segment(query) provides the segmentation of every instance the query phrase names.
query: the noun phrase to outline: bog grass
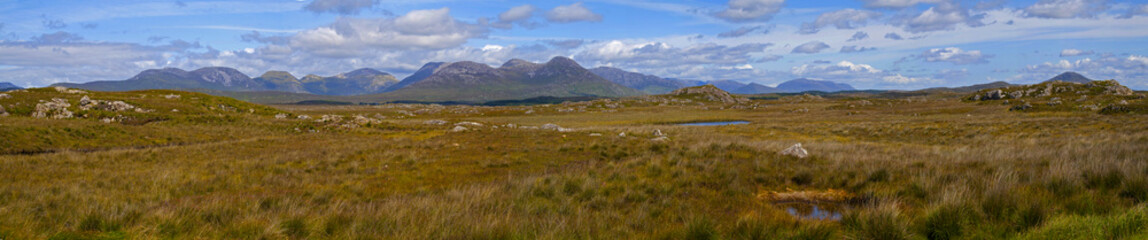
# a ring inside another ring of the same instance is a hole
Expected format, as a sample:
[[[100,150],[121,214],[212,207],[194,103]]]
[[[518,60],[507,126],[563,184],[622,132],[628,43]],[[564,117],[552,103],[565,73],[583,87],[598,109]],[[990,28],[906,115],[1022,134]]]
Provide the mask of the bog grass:
[[[874,99],[864,106],[855,99],[828,99],[804,101],[756,100],[743,106],[715,103],[654,102],[636,99],[531,106],[493,107],[419,105],[341,106],[262,106],[185,92],[179,100],[141,96],[161,92],[89,93],[95,99],[121,99],[156,111],[151,115],[165,120],[141,124],[105,123],[89,118],[55,120],[30,118],[18,109],[40,99],[81,97],[35,88],[0,101],[14,115],[0,118],[3,154],[0,158],[0,239],[468,239],[1137,239],[1147,237],[1145,201],[1148,196],[1148,124],[1138,115],[1102,115],[1092,112],[1009,112],[1008,106],[962,102],[959,97]],[[846,206],[841,221],[797,219],[764,196],[837,201]],[[315,122],[321,115],[365,116],[379,121],[365,124]],[[668,123],[742,119],[751,124],[701,127],[679,126]],[[801,159],[776,154],[795,143],[802,143],[812,156]],[[449,131],[461,120],[484,124],[462,132]],[[568,132],[525,128],[548,123],[572,129]],[[667,133],[668,141],[652,141],[654,129]],[[423,124],[431,119],[447,120],[445,125]]]

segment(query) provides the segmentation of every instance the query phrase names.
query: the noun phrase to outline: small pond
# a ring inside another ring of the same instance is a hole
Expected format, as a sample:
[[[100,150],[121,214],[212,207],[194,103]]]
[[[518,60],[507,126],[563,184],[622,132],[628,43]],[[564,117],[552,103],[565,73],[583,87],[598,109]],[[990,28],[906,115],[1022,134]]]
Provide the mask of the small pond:
[[[745,121],[721,121],[719,122],[706,122],[686,123],[682,123],[677,125],[686,126],[717,126],[730,125],[747,124],[751,122]]]
[[[785,208],[790,215],[803,220],[823,220],[836,221],[841,220],[842,216],[841,212],[845,209],[843,206],[837,204],[831,203],[803,202],[789,202],[777,204],[780,207]]]

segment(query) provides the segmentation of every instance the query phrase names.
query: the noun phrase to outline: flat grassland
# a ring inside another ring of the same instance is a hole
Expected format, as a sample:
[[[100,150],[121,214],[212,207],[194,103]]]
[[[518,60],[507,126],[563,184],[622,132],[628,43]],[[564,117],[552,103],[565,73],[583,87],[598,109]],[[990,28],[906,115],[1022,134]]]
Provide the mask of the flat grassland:
[[[529,106],[490,107],[422,105],[338,106],[262,106],[197,93],[162,91],[65,93],[50,89],[30,89],[0,100],[10,115],[0,119],[0,239],[328,239],[890,239],[1148,239],[1148,122],[1142,114],[1101,115],[1090,111],[1009,111],[1009,104],[964,101],[961,96],[827,99],[792,97],[735,104],[654,97]],[[789,202],[831,204],[840,218],[822,219],[795,217],[804,213],[780,204],[783,197]],[[32,118],[36,105],[56,98],[71,104],[74,119]],[[77,109],[81,98],[119,100],[145,110]],[[737,120],[750,124],[719,126],[680,126],[676,123]],[[810,152],[806,159],[778,153],[799,142]],[[667,138],[654,140],[657,129]]]

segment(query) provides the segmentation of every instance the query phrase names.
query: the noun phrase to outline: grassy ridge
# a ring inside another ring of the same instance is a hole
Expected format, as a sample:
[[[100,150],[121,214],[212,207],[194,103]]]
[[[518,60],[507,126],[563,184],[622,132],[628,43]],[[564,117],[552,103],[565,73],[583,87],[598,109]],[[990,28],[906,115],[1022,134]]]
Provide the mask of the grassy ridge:
[[[31,155],[0,155],[0,239],[238,238],[499,239],[634,238],[684,239],[982,239],[1017,238],[1136,239],[1148,234],[1144,225],[1148,195],[1148,133],[1137,115],[1105,115],[1080,111],[1009,112],[1007,105],[967,103],[956,98],[856,99],[797,99],[759,100],[740,105],[705,102],[676,102],[645,98],[527,106],[449,106],[410,104],[370,106],[316,106],[288,105],[252,112],[213,113],[210,108],[185,116],[166,112],[168,119],[139,125],[106,124],[94,119],[37,120],[20,114],[0,119],[0,127],[59,129],[64,125],[101,135],[123,130],[131,140],[186,136],[188,144],[161,146],[148,142],[108,142],[108,138],[79,138],[64,132],[50,134],[73,144],[39,141],[38,146],[63,151]],[[800,220],[789,215],[786,208],[759,198],[762,193],[831,190],[857,196],[845,205],[841,221]],[[159,110],[166,104],[192,109],[185,92],[180,100],[146,98],[131,103]],[[667,123],[743,119],[751,124],[711,127],[676,126]],[[811,158],[800,159],[776,154],[798,141],[810,151]],[[92,93],[94,99],[128,99],[141,93]],[[540,126],[549,122],[573,129],[569,132],[506,126]],[[197,122],[195,115],[231,115],[231,121]],[[480,122],[467,131],[453,132],[451,122]],[[88,146],[140,146],[84,152],[70,151]],[[46,99],[72,96],[45,90],[33,96]],[[652,141],[655,128],[667,134],[669,141]],[[342,121],[316,122],[323,115],[340,115]],[[19,94],[0,103],[31,102]],[[435,119],[448,121],[443,126],[423,123]],[[354,115],[376,120],[353,123]]]

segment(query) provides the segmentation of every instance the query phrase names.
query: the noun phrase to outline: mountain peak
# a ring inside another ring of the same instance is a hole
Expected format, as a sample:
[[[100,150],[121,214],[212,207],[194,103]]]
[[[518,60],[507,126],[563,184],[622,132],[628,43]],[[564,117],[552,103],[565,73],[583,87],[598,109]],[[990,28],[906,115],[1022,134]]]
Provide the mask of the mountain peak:
[[[233,86],[243,86],[251,84],[251,78],[235,69],[224,67],[204,67],[191,72],[191,74],[197,76],[200,80],[212,83],[218,83],[228,87]]]
[[[284,71],[280,71],[272,70],[266,72],[260,76],[260,78],[269,79],[297,79],[297,78],[288,72]]]
[[[544,65],[551,66],[566,66],[582,68],[582,66],[575,61],[573,59],[561,56],[555,56]]]
[[[1044,83],[1055,81],[1071,82],[1076,83],[1081,83],[1086,84],[1092,82],[1093,80],[1086,77],[1078,73],[1069,71],[1061,74],[1043,82]]]
[[[516,58],[508,61],[503,64],[500,68],[506,68],[519,66],[526,65],[539,65],[536,63],[531,62]]]

